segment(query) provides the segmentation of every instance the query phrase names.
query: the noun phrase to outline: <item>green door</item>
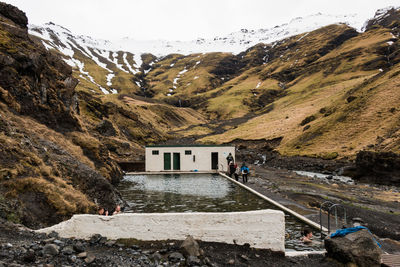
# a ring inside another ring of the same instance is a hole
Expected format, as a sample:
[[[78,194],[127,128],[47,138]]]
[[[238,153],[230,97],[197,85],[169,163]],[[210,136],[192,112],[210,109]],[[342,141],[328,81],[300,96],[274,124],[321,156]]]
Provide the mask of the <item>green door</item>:
[[[171,153],[164,153],[164,170],[171,170]]]
[[[180,153],[173,153],[173,170],[180,170]]]

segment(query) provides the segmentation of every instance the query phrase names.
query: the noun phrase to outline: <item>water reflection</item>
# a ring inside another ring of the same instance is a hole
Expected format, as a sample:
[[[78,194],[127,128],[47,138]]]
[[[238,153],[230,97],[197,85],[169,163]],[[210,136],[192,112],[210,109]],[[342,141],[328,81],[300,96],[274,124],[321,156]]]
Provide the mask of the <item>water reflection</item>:
[[[273,205],[222,177],[216,174],[165,174],[161,175],[133,175],[125,176],[122,182],[119,184],[118,189],[129,205],[124,212],[142,212],[149,213],[158,212],[221,212],[244,211],[267,209],[277,209]],[[319,249],[318,246],[306,246],[299,241],[301,230],[305,225],[289,215],[285,215],[286,229],[286,248],[289,250],[293,249],[298,250],[310,250]]]

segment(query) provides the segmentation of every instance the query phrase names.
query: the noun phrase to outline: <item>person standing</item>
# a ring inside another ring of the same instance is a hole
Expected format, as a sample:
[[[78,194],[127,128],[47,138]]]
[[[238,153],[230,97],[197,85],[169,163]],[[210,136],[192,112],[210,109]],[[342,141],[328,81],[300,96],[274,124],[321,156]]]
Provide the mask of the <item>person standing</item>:
[[[248,179],[249,169],[246,165],[244,161],[243,163],[240,170],[241,170],[242,175],[243,183],[247,183]]]
[[[235,180],[238,181],[239,177],[240,171],[236,162],[234,165],[235,172],[234,173]]]
[[[232,160],[229,164],[229,177],[233,178],[232,177],[232,176],[235,172],[236,168],[235,169],[235,165],[233,161]]]
[[[234,161],[233,157],[231,153],[229,153],[226,159],[227,159],[227,163],[229,167],[230,162],[234,162]]]

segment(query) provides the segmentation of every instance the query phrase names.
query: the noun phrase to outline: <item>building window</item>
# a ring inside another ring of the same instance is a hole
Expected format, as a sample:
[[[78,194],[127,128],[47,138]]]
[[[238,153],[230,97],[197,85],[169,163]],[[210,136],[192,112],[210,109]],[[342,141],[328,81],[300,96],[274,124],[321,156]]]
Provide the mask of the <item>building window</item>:
[[[191,155],[192,153],[192,151],[190,150],[185,150],[185,155]]]
[[[152,155],[159,155],[159,150],[152,150]]]

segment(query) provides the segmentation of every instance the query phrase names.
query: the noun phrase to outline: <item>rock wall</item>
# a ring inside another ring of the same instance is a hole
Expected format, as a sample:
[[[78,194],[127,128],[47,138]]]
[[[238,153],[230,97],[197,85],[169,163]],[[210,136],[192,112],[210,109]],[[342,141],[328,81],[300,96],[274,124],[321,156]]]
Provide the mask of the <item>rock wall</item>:
[[[360,180],[358,181],[373,183],[389,185],[400,185],[400,155],[392,152],[381,152],[365,151],[361,151],[357,154],[356,163],[357,172],[355,179]]]
[[[96,234],[100,234],[110,239],[129,238],[133,238],[146,241],[155,240],[184,240],[188,235],[192,235],[196,239],[204,241],[242,244],[249,243],[251,247],[270,249],[274,251],[284,251],[285,231],[284,212],[276,210],[258,210],[260,211],[213,213],[173,213],[123,214],[112,216],[86,215],[75,215],[69,220],[48,228],[38,230],[38,232],[50,233],[51,231],[55,231],[62,237],[73,237],[87,239]]]

